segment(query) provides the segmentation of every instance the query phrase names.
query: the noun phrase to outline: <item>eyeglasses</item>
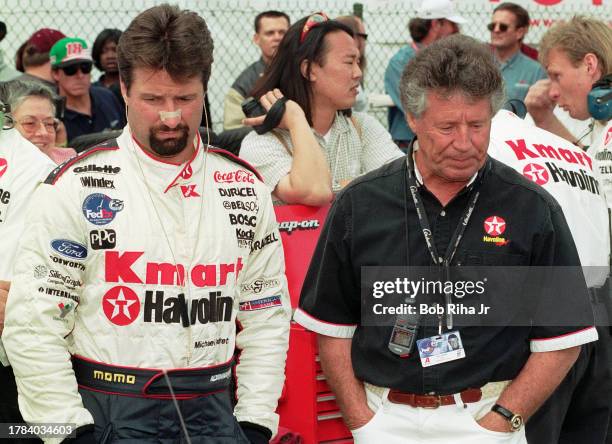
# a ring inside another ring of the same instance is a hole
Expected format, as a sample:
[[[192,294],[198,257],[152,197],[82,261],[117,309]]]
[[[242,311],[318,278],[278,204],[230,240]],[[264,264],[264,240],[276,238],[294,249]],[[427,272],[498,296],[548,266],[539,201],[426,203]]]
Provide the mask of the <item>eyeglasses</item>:
[[[366,33],[356,33],[356,36],[365,39],[363,40],[367,40],[368,36],[368,34]]]
[[[300,45],[304,41],[311,29],[329,20],[328,16],[322,12],[318,12],[313,14],[307,19],[305,24],[302,30],[300,38]]]
[[[87,62],[85,63],[75,64],[71,65],[61,68],[66,75],[68,76],[72,76],[76,74],[79,69],[83,74],[88,74],[91,72],[92,68],[92,64]]]
[[[59,120],[52,118],[42,120],[35,118],[28,117],[16,122],[27,132],[31,133],[35,132],[39,127],[42,124],[47,132],[56,132],[59,126]]]
[[[491,32],[493,32],[496,28],[497,27],[498,28],[500,32],[505,32],[509,29],[509,25],[504,23],[500,23],[492,22],[487,25],[487,29]]]

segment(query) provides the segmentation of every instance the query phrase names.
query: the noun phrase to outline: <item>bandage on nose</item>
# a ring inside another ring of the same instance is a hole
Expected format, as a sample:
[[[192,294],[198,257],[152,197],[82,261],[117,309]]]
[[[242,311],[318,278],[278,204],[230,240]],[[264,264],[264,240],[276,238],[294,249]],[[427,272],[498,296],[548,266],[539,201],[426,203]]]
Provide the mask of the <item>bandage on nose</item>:
[[[180,119],[182,114],[181,109],[177,109],[179,110],[171,111],[159,111],[160,120],[163,122],[168,119],[172,119],[176,118]]]

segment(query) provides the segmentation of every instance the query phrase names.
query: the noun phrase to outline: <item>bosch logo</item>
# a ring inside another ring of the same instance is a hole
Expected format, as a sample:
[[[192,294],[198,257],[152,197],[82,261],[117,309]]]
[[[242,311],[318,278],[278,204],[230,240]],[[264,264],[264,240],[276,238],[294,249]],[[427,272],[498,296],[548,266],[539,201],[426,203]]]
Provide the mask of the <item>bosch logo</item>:
[[[64,239],[59,239],[51,241],[51,245],[52,249],[63,256],[74,259],[79,260],[84,260],[87,256],[87,248],[83,245],[79,243]]]
[[[241,214],[229,214],[229,219],[231,224],[234,225],[239,225],[237,224],[253,227],[257,226],[256,225],[256,220],[257,222],[256,216],[249,216]]]
[[[223,173],[219,171],[215,171],[214,175],[213,175],[215,182],[220,183],[235,183],[233,182],[242,183],[247,183],[255,184],[254,174],[243,170],[237,170],[235,171]]]
[[[545,167],[534,163],[530,163],[524,167],[523,172],[523,176],[539,185],[545,185],[549,180],[549,174]]]

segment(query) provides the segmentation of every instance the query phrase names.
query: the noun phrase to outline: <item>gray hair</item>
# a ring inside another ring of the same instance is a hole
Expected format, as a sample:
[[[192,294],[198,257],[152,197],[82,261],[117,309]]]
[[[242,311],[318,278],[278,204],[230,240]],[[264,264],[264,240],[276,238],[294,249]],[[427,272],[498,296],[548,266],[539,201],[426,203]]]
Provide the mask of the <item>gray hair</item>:
[[[2,98],[5,104],[9,104],[12,112],[13,112],[20,107],[25,100],[31,97],[38,97],[48,99],[52,107],[52,111],[55,115],[55,93],[48,87],[40,82],[24,80],[13,80],[6,83],[4,89]]]
[[[502,107],[505,99],[501,72],[495,63],[491,52],[486,45],[470,37],[457,34],[439,40],[419,51],[416,55],[407,65],[401,77],[400,86],[401,103],[405,111],[418,118],[427,109],[426,94],[433,91],[448,96],[458,92],[468,98],[475,100],[490,98],[492,116]]]

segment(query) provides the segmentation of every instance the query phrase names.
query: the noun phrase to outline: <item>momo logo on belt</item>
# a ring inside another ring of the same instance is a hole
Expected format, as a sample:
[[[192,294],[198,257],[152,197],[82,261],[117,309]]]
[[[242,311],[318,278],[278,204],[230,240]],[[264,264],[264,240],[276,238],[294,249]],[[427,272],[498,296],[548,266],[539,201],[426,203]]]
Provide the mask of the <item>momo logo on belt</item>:
[[[128,384],[133,385],[136,381],[135,375],[97,370],[93,370],[93,379],[101,380],[107,382],[115,383]]]
[[[124,206],[123,201],[117,199],[113,199],[106,195],[98,193],[88,195],[85,199],[82,206],[82,210],[85,217],[88,221],[95,225],[105,225],[111,222],[115,217],[117,212],[121,211]]]
[[[64,239],[57,239],[50,242],[51,246],[53,250],[62,255],[66,257],[78,260],[84,260],[87,256],[87,248],[83,245],[79,243],[72,241]]]
[[[255,182],[253,173],[242,170],[235,170],[237,171],[225,172],[215,171],[213,177],[216,183],[231,183],[238,182],[249,183],[254,184]]]
[[[110,165],[99,166],[94,164],[90,164],[90,165],[75,167],[73,170],[74,173],[95,173],[112,174],[116,174],[120,172],[121,168]]]
[[[236,263],[203,264],[196,264],[190,269],[185,269],[184,265],[161,262],[147,262],[143,264],[139,259],[143,256],[144,252],[127,252],[105,251],[105,282],[118,282],[142,284],[143,283],[157,285],[184,285],[187,277],[195,287],[213,287],[227,284],[228,274],[233,273],[237,278],[243,267],[242,259],[240,256]],[[144,276],[138,274],[135,270],[144,271]]]

